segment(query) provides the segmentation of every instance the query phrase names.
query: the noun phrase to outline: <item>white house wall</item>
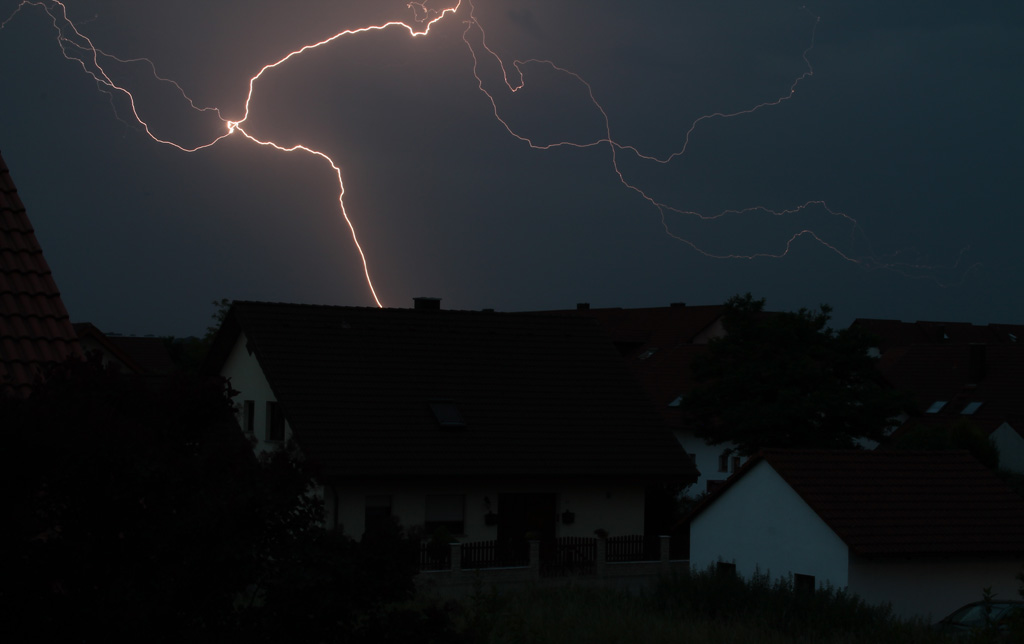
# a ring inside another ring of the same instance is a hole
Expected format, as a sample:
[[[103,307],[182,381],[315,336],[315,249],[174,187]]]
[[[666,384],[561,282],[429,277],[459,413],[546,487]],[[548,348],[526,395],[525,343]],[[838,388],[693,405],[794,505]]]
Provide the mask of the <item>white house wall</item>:
[[[1008,423],[1004,423],[989,435],[1000,451],[1000,467],[1009,470],[1024,474],[1024,438]]]
[[[221,375],[229,379],[232,388],[240,393],[233,399],[241,422],[245,422],[242,412],[244,400],[254,400],[254,431],[257,442],[255,449],[257,453],[273,449],[277,444],[266,442],[267,413],[266,415],[267,402],[277,401],[255,357],[246,348],[247,341],[244,334],[240,334],[221,370]],[[286,419],[285,428],[286,439],[292,435]]]
[[[999,599],[1020,599],[1017,589],[1019,584],[1014,577],[1021,568],[1020,558],[949,557],[933,558],[865,558],[853,556],[850,562],[849,589],[870,603],[891,602],[895,615],[906,618],[919,617],[936,622],[966,603],[982,600],[982,588],[990,587]]]
[[[818,586],[846,587],[848,580],[848,547],[783,480],[766,461],[757,464],[694,519],[690,528],[690,564],[692,569],[703,570],[720,562],[735,563],[737,573],[748,578],[758,569],[776,578],[797,574],[813,575]]]

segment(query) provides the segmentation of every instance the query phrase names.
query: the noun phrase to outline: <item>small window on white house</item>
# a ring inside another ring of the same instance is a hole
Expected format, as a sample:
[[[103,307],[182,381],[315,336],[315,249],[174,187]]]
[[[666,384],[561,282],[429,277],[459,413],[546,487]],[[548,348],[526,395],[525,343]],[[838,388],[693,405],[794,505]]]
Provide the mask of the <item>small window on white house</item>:
[[[815,590],[815,576],[803,574],[793,574],[793,583],[794,591],[799,594],[813,594]]]
[[[242,408],[242,417],[241,421],[242,427],[247,434],[254,434],[255,430],[255,401],[251,400],[244,400]]]
[[[451,535],[460,535],[465,533],[464,513],[465,499],[463,495],[427,495],[426,500],[426,509],[424,525],[425,533],[430,536],[442,530]]]
[[[719,456],[718,461],[718,472],[729,472],[729,452],[730,451],[726,450]]]
[[[933,403],[926,411],[926,413],[931,414],[936,414],[944,408],[947,403],[947,401],[940,400]]]
[[[268,401],[266,405],[266,440],[269,442],[283,442],[285,439],[285,420],[280,405],[275,401]]]
[[[740,468],[741,464],[741,460],[740,456],[731,456],[731,471],[734,472]]]
[[[973,415],[981,407],[983,403],[978,401],[972,401],[967,404],[960,413],[963,415]]]

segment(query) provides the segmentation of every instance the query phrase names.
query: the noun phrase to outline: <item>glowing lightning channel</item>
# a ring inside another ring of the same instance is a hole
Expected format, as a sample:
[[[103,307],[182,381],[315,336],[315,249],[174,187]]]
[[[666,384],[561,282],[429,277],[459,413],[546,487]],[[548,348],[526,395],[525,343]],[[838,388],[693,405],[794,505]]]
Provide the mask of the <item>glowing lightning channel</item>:
[[[65,4],[58,0],[54,0],[49,4],[35,0],[23,0],[7,19],[0,26],[1,30],[26,6],[38,6],[50,17],[58,36],[58,43],[65,58],[78,63],[84,72],[93,78],[97,84],[107,90],[123,94],[128,100],[132,115],[147,135],[155,141],[190,153],[209,148],[236,133],[258,145],[270,147],[283,152],[303,152],[321,158],[329,164],[336,176],[339,190],[338,204],[361,261],[367,285],[377,306],[383,306],[376,292],[370,272],[368,261],[359,241],[354,224],[346,209],[344,201],[345,187],[340,167],[326,153],[304,145],[284,146],[269,140],[258,139],[243,127],[249,117],[250,107],[256,83],[265,73],[310,50],[318,48],[350,35],[394,28],[403,28],[413,37],[427,35],[435,23],[458,11],[462,0],[458,0],[454,6],[437,11],[427,8],[423,2],[411,2],[407,6],[414,11],[415,20],[423,25],[420,30],[402,21],[391,21],[381,24],[345,30],[321,41],[306,45],[289,53],[276,62],[263,66],[257,74],[250,78],[242,118],[237,120],[226,119],[218,108],[198,107],[178,83],[159,75],[154,64],[147,58],[124,59],[108,54],[97,47],[88,37],[81,33],[68,16]],[[146,62],[158,80],[172,84],[193,109],[202,112],[213,111],[225,126],[222,133],[205,143],[190,147],[157,136],[151,129],[150,125],[139,113],[134,96],[128,89],[116,83],[101,64],[101,56],[120,63]],[[69,48],[76,50],[89,59],[88,61],[69,52]]]
[[[374,287],[367,259],[359,241],[355,226],[345,206],[345,186],[340,167],[324,152],[302,144],[287,146],[257,137],[245,128],[256,84],[266,72],[308,52],[350,35],[401,28],[411,37],[426,36],[439,21],[463,11],[463,38],[472,58],[472,72],[480,90],[490,102],[494,116],[510,135],[534,149],[545,150],[560,147],[590,148],[607,145],[614,171],[622,185],[653,206],[658,212],[666,234],[708,257],[722,259],[782,258],[789,253],[794,242],[801,237],[810,237],[846,261],[863,265],[865,261],[851,257],[810,229],[801,230],[789,238],[780,253],[714,254],[699,247],[692,241],[672,232],[666,219],[668,213],[694,217],[704,221],[759,212],[776,217],[795,215],[815,206],[831,216],[848,222],[856,232],[860,230],[857,222],[846,214],[832,209],[823,200],[811,200],[793,208],[779,211],[757,206],[710,215],[681,209],[660,201],[628,179],[620,164],[620,154],[629,154],[645,162],[667,164],[686,154],[692,133],[706,120],[735,118],[780,105],[794,97],[800,83],[815,74],[808,55],[813,50],[817,21],[811,33],[810,45],[801,53],[806,69],[792,81],[787,92],[775,99],[733,112],[717,112],[699,117],[690,124],[678,150],[662,157],[646,154],[636,147],[616,141],[613,137],[610,118],[594,94],[592,86],[578,74],[547,60],[533,59],[513,60],[509,66],[487,43],[486,34],[476,15],[473,1],[455,0],[455,4],[440,10],[428,9],[426,0],[407,3],[417,27],[398,20],[339,32],[323,40],[304,45],[272,63],[265,65],[250,79],[241,119],[226,119],[219,108],[197,106],[177,82],[160,76],[153,62],[145,58],[122,59],[102,51],[70,21],[64,3],[57,0],[24,0],[0,26],[1,30],[26,6],[38,6],[49,16],[58,35],[57,41],[65,58],[78,63],[103,91],[122,94],[127,98],[132,117],[153,141],[190,153],[210,148],[226,138],[237,134],[256,144],[285,152],[303,152],[320,158],[332,168],[337,179],[339,208],[360,257],[366,282],[377,306],[382,306]],[[585,88],[589,100],[602,119],[603,130],[600,136],[584,141],[557,141],[553,143],[539,143],[512,127],[502,115],[495,92],[488,90],[480,68],[485,56],[497,63],[505,93],[514,94],[526,86],[526,68],[538,66],[549,68]],[[214,113],[224,126],[222,132],[204,143],[189,147],[157,136],[139,112],[132,92],[113,80],[102,65],[107,59],[122,63],[145,62],[157,80],[173,85],[194,111]],[[933,268],[892,263],[879,263],[884,267],[899,271],[900,266],[911,268]]]

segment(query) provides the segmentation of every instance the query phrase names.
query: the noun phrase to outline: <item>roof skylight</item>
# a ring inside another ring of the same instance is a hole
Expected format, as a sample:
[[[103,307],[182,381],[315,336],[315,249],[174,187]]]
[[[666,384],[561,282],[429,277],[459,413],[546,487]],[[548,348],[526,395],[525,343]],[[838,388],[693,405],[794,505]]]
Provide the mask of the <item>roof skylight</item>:
[[[963,415],[972,415],[982,406],[983,402],[977,401],[972,401],[966,405],[960,413]]]
[[[942,410],[948,401],[939,400],[933,403],[926,411],[926,413],[931,414],[937,413]]]

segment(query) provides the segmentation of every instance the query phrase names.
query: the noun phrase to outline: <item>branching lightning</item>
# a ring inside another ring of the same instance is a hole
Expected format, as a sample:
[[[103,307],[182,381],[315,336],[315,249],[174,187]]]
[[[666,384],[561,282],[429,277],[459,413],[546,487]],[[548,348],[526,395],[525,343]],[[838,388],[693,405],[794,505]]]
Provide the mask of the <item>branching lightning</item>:
[[[899,270],[898,264],[854,258],[810,229],[804,229],[791,236],[779,250],[745,254],[716,254],[703,249],[690,239],[671,231],[669,215],[690,217],[705,221],[760,213],[775,217],[788,217],[815,208],[848,224],[853,235],[858,232],[857,222],[846,214],[832,209],[823,200],[812,200],[782,211],[759,206],[708,214],[683,209],[661,201],[647,192],[628,176],[621,163],[623,158],[630,157],[644,163],[667,164],[686,154],[693,132],[706,121],[740,117],[777,106],[792,99],[801,83],[815,74],[810,59],[817,23],[811,32],[810,43],[802,53],[805,69],[779,98],[729,113],[717,112],[699,117],[690,124],[677,150],[660,157],[646,153],[634,146],[616,140],[613,136],[611,120],[588,82],[581,76],[548,60],[530,59],[507,62],[487,44],[486,32],[476,16],[473,0],[447,0],[454,3],[440,10],[429,8],[426,0],[409,2],[407,9],[413,14],[410,22],[397,20],[341,31],[323,40],[306,44],[275,61],[265,65],[249,79],[242,114],[236,118],[227,118],[220,108],[197,105],[177,82],[159,75],[155,64],[147,58],[121,58],[103,51],[70,20],[65,4],[58,0],[23,0],[9,17],[0,24],[0,31],[26,7],[38,7],[50,18],[63,56],[80,66],[102,91],[125,98],[129,107],[129,119],[155,142],[176,148],[186,153],[194,153],[213,147],[230,136],[240,136],[255,144],[290,153],[303,153],[317,157],[330,166],[337,180],[338,206],[362,263],[366,284],[376,305],[382,306],[374,285],[368,260],[359,241],[356,227],[345,205],[345,184],[340,166],[324,152],[306,144],[284,145],[255,135],[246,127],[256,86],[268,71],[280,67],[310,51],[355,34],[403,29],[411,38],[428,36],[435,25],[443,20],[461,20],[464,27],[462,38],[470,53],[473,73],[479,89],[490,103],[494,117],[511,136],[537,150],[565,147],[582,148],[607,147],[611,165],[622,185],[656,210],[666,234],[708,257],[722,259],[780,258],[786,256],[797,239],[806,237],[814,240],[844,260],[863,265],[873,264]],[[546,67],[583,88],[604,124],[600,135],[589,140],[540,143],[513,127],[500,108],[499,93],[514,94],[526,86],[528,71],[535,67]],[[131,90],[115,81],[107,69],[110,64],[144,63],[155,80],[172,85],[192,111],[214,114],[222,124],[221,131],[208,140],[195,145],[186,145],[161,137],[141,113]],[[500,82],[496,83],[480,70],[485,59],[500,68]]]

